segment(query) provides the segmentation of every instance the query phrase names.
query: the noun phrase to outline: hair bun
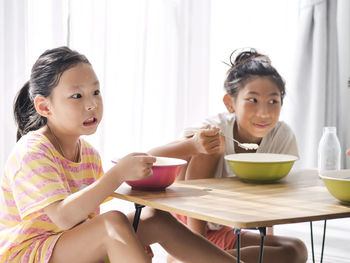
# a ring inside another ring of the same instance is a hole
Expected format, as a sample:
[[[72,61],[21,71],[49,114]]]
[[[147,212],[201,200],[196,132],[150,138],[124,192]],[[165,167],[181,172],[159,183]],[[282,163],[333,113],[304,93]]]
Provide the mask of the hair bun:
[[[237,67],[249,61],[254,60],[271,64],[271,62],[269,58],[268,57],[257,52],[257,50],[253,48],[240,48],[242,49],[237,49],[232,52],[230,56],[230,62],[232,67]]]

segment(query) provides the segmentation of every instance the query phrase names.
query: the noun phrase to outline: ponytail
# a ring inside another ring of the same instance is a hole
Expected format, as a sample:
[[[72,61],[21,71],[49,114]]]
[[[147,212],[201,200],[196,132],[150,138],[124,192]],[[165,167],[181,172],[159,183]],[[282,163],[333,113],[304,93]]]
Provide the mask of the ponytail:
[[[14,114],[15,120],[17,127],[17,136],[16,140],[18,141],[22,136],[26,134],[30,131],[39,129],[46,124],[46,118],[41,116],[37,113],[33,102],[30,96],[29,91],[29,87],[30,85],[28,80],[17,94],[15,99],[14,106]]]

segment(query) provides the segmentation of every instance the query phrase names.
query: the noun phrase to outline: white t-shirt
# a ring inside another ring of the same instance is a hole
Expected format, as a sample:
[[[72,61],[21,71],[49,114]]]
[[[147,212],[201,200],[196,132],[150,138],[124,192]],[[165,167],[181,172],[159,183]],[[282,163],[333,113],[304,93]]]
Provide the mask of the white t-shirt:
[[[297,145],[295,136],[292,130],[285,122],[279,121],[275,126],[262,140],[256,153],[277,153],[293,155],[299,157]],[[232,138],[235,121],[235,114],[225,113],[221,113],[217,115],[208,118],[203,122],[189,128],[185,129],[184,135],[187,136],[191,133],[191,130],[197,129],[206,125],[211,125],[220,128],[224,135]],[[216,178],[229,177],[234,176],[231,169],[226,161],[225,162],[224,156],[226,155],[235,153],[234,145],[234,141],[226,139],[226,147],[225,154],[223,154],[218,163],[214,177]]]
[[[275,126],[262,140],[256,153],[277,153],[293,155],[299,157],[295,135],[289,126],[283,122],[278,122]],[[186,136],[193,135],[193,131],[204,126],[209,125],[215,126],[221,129],[222,133],[226,136],[233,138],[233,133],[235,121],[235,114],[225,113],[221,113],[215,116],[207,118],[206,120],[191,127],[185,129],[184,134]],[[217,178],[230,177],[234,176],[233,172],[224,158],[225,155],[231,154],[235,153],[234,144],[232,140],[227,139],[226,141],[225,154],[222,155],[217,165],[214,177]],[[219,230],[223,225],[208,222],[207,226],[211,230]]]
[[[277,153],[293,155],[299,157],[295,135],[289,126],[285,123],[280,121],[275,126],[262,140],[256,153]],[[221,113],[217,115],[208,118],[203,122],[191,127],[185,129],[184,134],[186,136],[193,135],[193,131],[209,124],[210,125],[220,128],[224,135],[232,138],[235,121],[235,114],[225,113]],[[225,154],[222,155],[217,165],[214,177],[216,178],[229,177],[235,176],[224,158],[225,155],[231,154],[235,153],[234,141],[226,139],[226,147]],[[219,230],[223,225],[208,222],[208,228],[211,230]]]

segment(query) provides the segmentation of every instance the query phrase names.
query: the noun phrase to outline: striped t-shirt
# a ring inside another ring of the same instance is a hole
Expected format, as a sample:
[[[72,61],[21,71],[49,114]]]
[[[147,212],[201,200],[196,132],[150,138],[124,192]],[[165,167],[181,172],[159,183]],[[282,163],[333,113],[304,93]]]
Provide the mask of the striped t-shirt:
[[[76,192],[94,182],[103,174],[100,156],[92,146],[82,139],[79,140],[80,150],[80,162],[76,163],[66,159],[59,153],[45,136],[35,131],[23,136],[17,143],[6,164],[4,173],[1,178],[0,201],[0,262],[22,263],[35,262],[48,262],[55,243],[64,230],[56,226],[44,212],[44,208],[53,202],[64,199],[72,193]],[[93,217],[100,213],[98,208],[88,216]]]

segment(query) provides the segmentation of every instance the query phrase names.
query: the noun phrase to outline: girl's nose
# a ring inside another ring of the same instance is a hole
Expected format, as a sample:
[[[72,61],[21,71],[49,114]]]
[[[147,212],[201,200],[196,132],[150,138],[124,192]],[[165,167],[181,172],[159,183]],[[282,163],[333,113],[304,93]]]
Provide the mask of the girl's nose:
[[[88,107],[88,110],[92,110],[95,109],[95,106],[92,106],[92,105]]]
[[[92,110],[96,108],[97,108],[97,103],[95,99],[91,99],[91,101],[90,99],[86,106],[87,110]]]
[[[258,107],[257,115],[261,117],[268,117],[269,115],[269,107],[266,105],[260,105],[259,109]]]

